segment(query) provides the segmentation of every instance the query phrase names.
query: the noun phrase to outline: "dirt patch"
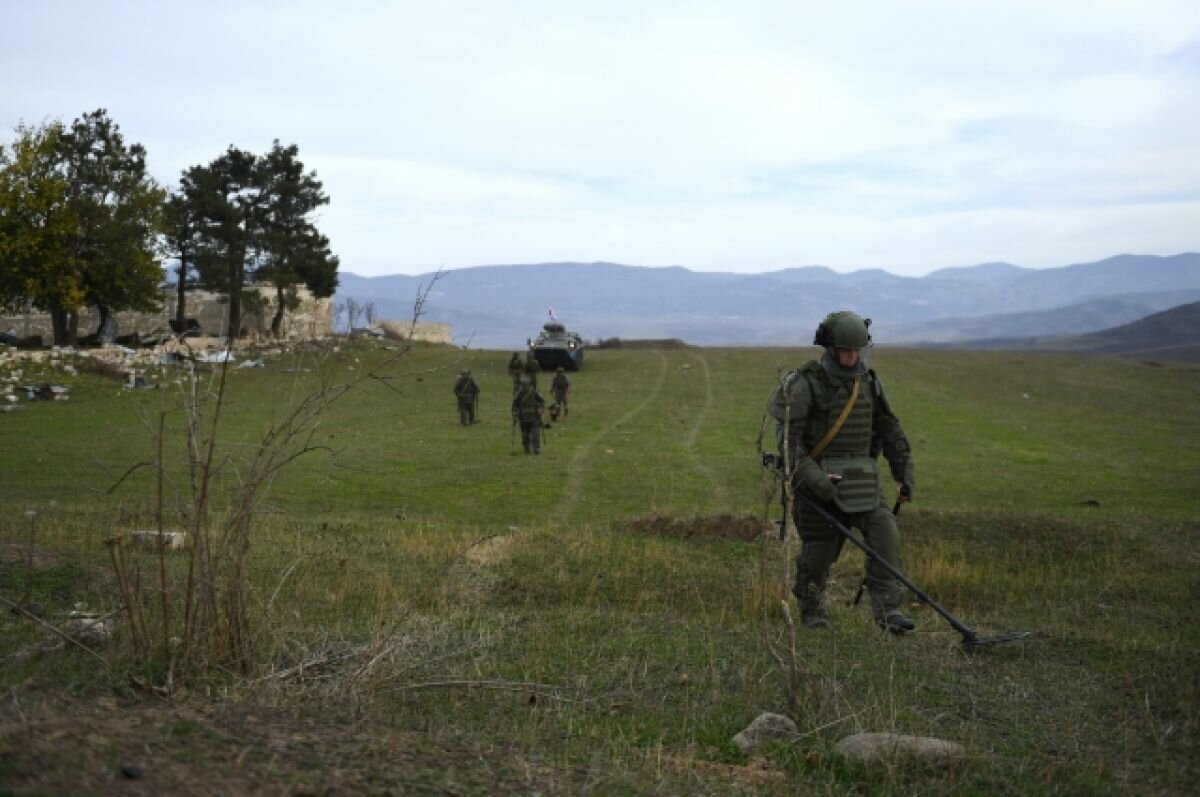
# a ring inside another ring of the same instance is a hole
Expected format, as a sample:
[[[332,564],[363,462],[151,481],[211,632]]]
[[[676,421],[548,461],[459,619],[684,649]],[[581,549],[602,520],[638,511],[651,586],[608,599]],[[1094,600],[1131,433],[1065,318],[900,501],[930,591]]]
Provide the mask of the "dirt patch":
[[[510,534],[490,537],[470,547],[464,554],[464,559],[471,564],[482,567],[495,566],[507,559],[515,541],[515,537]]]
[[[8,701],[0,714],[0,794],[244,795],[401,793],[408,794],[570,794],[572,774],[534,764],[514,750],[484,747],[467,741],[443,740],[366,721],[339,722],[246,705],[184,705],[153,702],[125,702],[104,698],[88,702],[24,707]]]
[[[25,544],[0,542],[0,564],[7,565],[24,565],[31,564],[36,569],[59,566],[65,561],[61,556],[51,551],[35,546],[31,547]]]
[[[638,534],[685,539],[721,539],[753,541],[774,528],[760,519],[747,515],[724,514],[701,516],[685,516],[651,513],[626,520],[619,525],[620,530]]]

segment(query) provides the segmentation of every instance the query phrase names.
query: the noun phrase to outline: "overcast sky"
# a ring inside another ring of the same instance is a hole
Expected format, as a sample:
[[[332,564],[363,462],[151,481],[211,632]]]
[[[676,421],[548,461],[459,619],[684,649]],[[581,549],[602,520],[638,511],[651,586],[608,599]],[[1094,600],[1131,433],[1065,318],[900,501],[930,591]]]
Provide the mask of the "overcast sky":
[[[474,1],[466,2],[87,2],[0,0],[0,131],[8,142],[16,124],[71,119],[104,106],[127,137],[146,146],[153,175],[171,188],[187,166],[211,162],[229,145],[264,153],[275,139],[295,144],[332,199],[319,220],[346,272],[379,275],[488,264],[603,260],[635,265],[746,272],[819,264],[841,271],[879,267],[901,275],[999,260],[1032,267],[1060,266],[1125,253],[1166,255],[1200,250],[1200,4],[1197,0],[861,2]]]

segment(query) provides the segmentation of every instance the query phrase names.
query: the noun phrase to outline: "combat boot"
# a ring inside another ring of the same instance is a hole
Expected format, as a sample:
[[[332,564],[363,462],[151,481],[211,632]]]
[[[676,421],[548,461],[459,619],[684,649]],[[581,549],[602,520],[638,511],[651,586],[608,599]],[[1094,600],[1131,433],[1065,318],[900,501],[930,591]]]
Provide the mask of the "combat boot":
[[[831,621],[829,613],[826,607],[823,603],[810,606],[801,606],[801,624],[804,628],[812,630],[826,630],[831,628]]]
[[[891,609],[876,618],[876,623],[880,628],[894,634],[899,635],[915,630],[915,624],[900,611],[897,609]]]
[[[833,624],[829,622],[829,610],[824,600],[808,598],[810,599],[800,601],[800,624],[805,628],[816,630],[827,629]]]

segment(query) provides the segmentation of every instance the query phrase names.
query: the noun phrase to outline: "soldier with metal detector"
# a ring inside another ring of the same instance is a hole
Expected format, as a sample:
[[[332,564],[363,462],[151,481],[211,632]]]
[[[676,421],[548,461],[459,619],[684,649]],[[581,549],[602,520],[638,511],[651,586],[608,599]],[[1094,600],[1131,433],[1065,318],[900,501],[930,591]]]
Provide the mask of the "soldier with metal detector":
[[[794,497],[790,509],[802,541],[793,591],[800,605],[802,625],[816,630],[831,625],[824,592],[830,569],[840,553],[846,538],[829,519],[859,530],[877,557],[868,557],[864,582],[876,624],[897,635],[913,630],[915,625],[900,609],[902,597],[901,581],[894,576],[900,565],[900,538],[895,516],[880,490],[878,455],[883,453],[897,487],[897,505],[913,498],[915,478],[910,446],[877,376],[868,366],[871,342],[869,320],[847,310],[828,315],[817,328],[814,343],[824,349],[819,360],[812,360],[785,376],[771,396],[766,410],[775,419],[780,461],[785,476],[785,497]]]
[[[519,424],[524,452],[528,454],[540,454],[542,442],[542,415],[545,409],[545,402],[532,381],[528,376],[522,375],[519,380],[519,386],[512,403],[512,414],[514,425]]]

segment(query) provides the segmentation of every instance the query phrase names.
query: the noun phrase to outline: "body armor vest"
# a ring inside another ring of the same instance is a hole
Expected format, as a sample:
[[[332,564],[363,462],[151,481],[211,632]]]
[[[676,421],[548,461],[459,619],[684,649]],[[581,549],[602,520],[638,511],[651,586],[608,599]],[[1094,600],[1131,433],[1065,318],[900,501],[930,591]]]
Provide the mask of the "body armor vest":
[[[836,483],[837,493],[835,501],[844,512],[855,513],[874,510],[880,503],[878,463],[871,455],[872,429],[875,391],[870,373],[859,377],[860,383],[854,406],[840,429],[817,459],[824,472],[842,477]],[[813,404],[805,428],[803,439],[806,449],[811,450],[836,422],[851,395],[853,380],[830,377],[817,363],[815,368],[805,368],[805,375],[812,391]]]
[[[518,412],[520,421],[528,422],[537,420],[539,416],[539,404],[537,391],[530,385],[522,388],[515,399],[514,404]]]

